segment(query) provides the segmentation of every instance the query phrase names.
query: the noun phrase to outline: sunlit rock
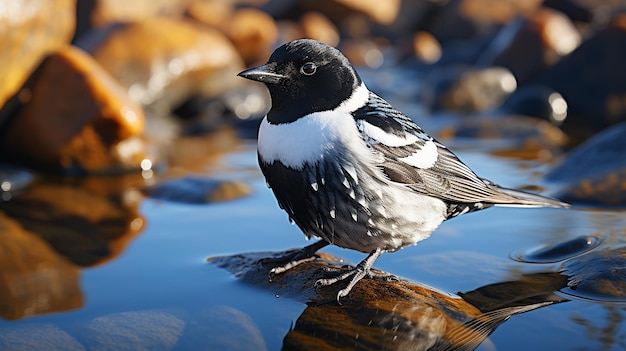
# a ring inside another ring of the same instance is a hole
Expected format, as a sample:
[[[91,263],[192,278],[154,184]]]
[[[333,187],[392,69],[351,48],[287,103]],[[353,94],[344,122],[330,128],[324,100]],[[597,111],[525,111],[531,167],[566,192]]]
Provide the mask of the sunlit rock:
[[[130,99],[143,105],[151,117],[160,117],[169,116],[171,112],[191,98],[197,96],[209,98],[221,95],[241,82],[236,75],[244,66],[239,54],[225,35],[214,29],[200,26],[188,21],[174,20],[163,18],[155,18],[144,21],[114,25],[83,37],[79,44],[84,48],[110,73],[118,80],[125,89]],[[153,123],[154,118],[149,118],[148,123]],[[146,133],[153,132],[153,128]]]
[[[299,23],[302,29],[302,37],[317,40],[332,46],[336,46],[339,44],[340,38],[339,30],[322,12],[311,11],[303,14],[300,19]]]
[[[581,44],[579,48],[561,60],[535,81],[536,84],[548,87],[560,93],[569,106],[568,115],[561,127],[579,143],[581,141],[609,126],[626,120],[626,80],[622,78],[626,76],[626,45],[622,45],[626,40],[626,15],[622,14],[616,16],[609,26],[599,30]]]
[[[63,256],[59,254],[40,236],[28,230],[17,220],[0,211],[0,268],[0,317],[9,320],[14,320],[36,315],[77,309],[83,305],[83,298],[79,283],[79,268],[66,260]],[[7,349],[3,346],[11,344],[6,335],[0,333],[0,349]]]
[[[248,64],[265,62],[273,50],[273,46],[278,38],[278,28],[273,18],[267,14],[259,10],[253,9],[242,9],[235,12],[224,31],[234,44],[244,61]]]
[[[413,35],[413,46],[415,55],[420,61],[428,63],[434,63],[438,61],[441,57],[442,53],[442,49],[440,44],[435,37],[431,34],[425,31],[419,31]]]
[[[568,115],[568,104],[561,94],[547,87],[531,85],[527,85],[518,89],[505,99],[501,106],[497,109],[500,114],[512,114],[529,116],[538,118],[549,121],[554,125],[559,126],[564,122]]]
[[[508,0],[501,0],[497,1],[491,0],[461,0],[459,3],[459,10],[462,15],[478,22],[485,22],[506,23],[521,15],[532,13],[536,9],[541,5],[542,0],[528,0],[524,1]]]
[[[562,184],[560,198],[568,201],[595,205],[612,206],[626,206],[626,156],[626,145],[624,141],[626,137],[626,123],[623,122],[610,128],[595,136],[569,153],[560,164],[547,174],[548,179]]]
[[[137,136],[142,132],[144,121],[143,111],[137,104],[130,100],[122,89],[109,74],[80,49],[68,46],[54,53],[45,60],[34,74],[30,84],[25,87],[20,94],[23,98],[22,104],[13,117],[12,123],[6,128],[5,136],[0,144],[3,159],[41,169],[87,172],[108,171],[118,168],[137,168],[140,159],[144,156],[143,144],[139,141],[136,148],[123,148],[122,143]]]
[[[75,8],[76,0],[22,0],[18,1],[4,0],[0,5],[0,53],[0,68],[0,109],[10,97],[16,94],[39,63],[45,56],[70,42],[75,26]],[[0,112],[0,125],[4,123],[5,116]],[[53,12],[54,16],[50,16]]]

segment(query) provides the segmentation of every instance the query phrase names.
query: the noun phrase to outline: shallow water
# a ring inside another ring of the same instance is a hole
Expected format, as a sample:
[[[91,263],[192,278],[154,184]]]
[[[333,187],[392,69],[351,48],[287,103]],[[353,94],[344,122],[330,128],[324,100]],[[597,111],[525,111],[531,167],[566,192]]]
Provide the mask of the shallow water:
[[[0,320],[0,345],[2,350],[159,349],[170,350],[276,350],[281,349],[285,337],[307,306],[302,299],[278,296],[270,290],[243,282],[215,264],[206,262],[208,257],[250,252],[277,251],[307,244],[297,227],[289,224],[257,170],[254,141],[239,141],[233,133],[225,133],[235,146],[198,168],[214,179],[238,179],[251,187],[252,195],[239,199],[202,205],[190,205],[146,198],[139,201],[137,217],[143,219],[143,229],[129,238],[117,256],[105,262],[76,270],[77,291],[64,297],[80,302],[67,302],[55,295],[56,284],[33,291],[16,291],[27,286],[19,281],[40,279],[54,269],[26,271],[16,277],[11,266],[2,266],[4,311],[8,304],[24,306],[23,317]],[[623,247],[626,218],[621,211],[574,209],[570,210],[494,208],[447,221],[431,238],[415,246],[382,256],[375,264],[377,268],[450,294],[470,291],[493,284],[520,280],[527,275],[558,271],[564,258]],[[550,350],[554,349],[609,350],[623,348],[626,328],[623,324],[626,305],[602,296],[591,295],[564,288],[555,294],[569,300],[513,316],[502,324],[479,346],[478,350]],[[480,151],[465,149],[458,154],[482,175],[513,187],[536,183],[535,171],[543,166],[521,161],[494,158]],[[573,239],[585,236],[598,238],[598,246],[580,244],[557,248],[562,256],[544,263],[529,263],[531,256]],[[364,257],[360,253],[332,247],[324,250],[355,264]],[[51,313],[28,315],[33,308],[50,302],[50,296],[55,296],[57,309],[50,309]],[[64,261],[76,256],[56,253]]]

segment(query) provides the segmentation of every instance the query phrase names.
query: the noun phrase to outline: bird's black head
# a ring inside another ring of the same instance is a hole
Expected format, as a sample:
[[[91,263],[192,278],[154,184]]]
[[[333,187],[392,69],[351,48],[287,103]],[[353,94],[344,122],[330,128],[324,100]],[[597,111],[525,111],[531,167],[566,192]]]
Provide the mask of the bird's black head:
[[[352,94],[353,90],[361,84],[361,80],[355,70],[344,55],[338,50],[325,44],[309,39],[302,39],[287,43],[276,49],[270,57],[267,63],[241,72],[239,76],[264,83],[268,87],[272,100],[272,107],[268,114],[268,121],[275,124],[292,122],[310,113],[331,110],[337,107]]]

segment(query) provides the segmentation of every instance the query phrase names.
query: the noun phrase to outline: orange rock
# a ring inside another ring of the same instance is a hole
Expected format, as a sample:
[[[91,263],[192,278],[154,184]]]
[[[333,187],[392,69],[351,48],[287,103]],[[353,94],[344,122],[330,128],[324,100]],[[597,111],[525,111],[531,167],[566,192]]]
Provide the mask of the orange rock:
[[[234,44],[246,63],[254,63],[260,61],[265,61],[271,52],[272,46],[276,41],[278,37],[278,28],[273,18],[267,14],[259,10],[248,8],[237,11],[232,17],[226,30],[227,35]]]
[[[94,0],[91,15],[91,21],[95,27],[100,27],[119,22],[139,21],[158,16],[167,17],[182,17],[187,7],[191,0],[135,0],[131,1],[123,0]]]
[[[529,14],[539,7],[544,2],[540,0],[526,0],[522,1],[514,0],[462,0],[459,6],[459,10],[464,17],[473,19],[480,22],[485,22],[506,23],[510,21],[521,14]]]
[[[219,28],[225,28],[232,17],[234,12],[233,2],[229,0],[193,0],[187,9],[187,15],[193,19],[207,25]]]
[[[95,33],[93,37],[85,38],[81,45],[109,72],[126,88],[131,99],[142,104],[154,114],[159,116],[168,115],[173,108],[177,107],[192,96],[218,96],[241,82],[235,75],[244,68],[243,62],[230,41],[219,31],[184,21],[161,18],[154,18],[140,22],[116,25]]]
[[[23,0],[19,1],[2,1],[0,13],[0,53],[0,68],[0,109],[6,101],[18,91],[36,66],[44,56],[70,41],[75,27],[75,21],[74,17],[76,0]]]
[[[429,63],[435,63],[440,59],[442,54],[442,50],[441,46],[437,40],[433,35],[427,32],[423,31],[418,31],[413,37],[413,41],[414,51],[417,58],[424,62]]]
[[[76,309],[83,305],[83,299],[79,284],[79,269],[53,250],[47,242],[40,237],[26,230],[16,221],[0,210],[0,239],[3,243],[0,247],[0,299],[0,317],[9,320],[13,320],[35,315]]]
[[[140,134],[143,128],[144,116],[141,108],[128,99],[122,88],[92,59],[82,51],[74,47],[66,47],[47,58],[33,75],[31,84],[23,91],[28,97],[13,119],[12,123],[7,129],[1,148],[5,159],[39,168],[78,168],[88,171],[104,170],[113,167],[137,167],[143,154],[141,144],[134,148],[119,149],[120,143]]]
[[[545,62],[551,64],[555,62],[561,57],[567,55],[579,46],[582,41],[582,37],[570,19],[560,12],[546,8],[540,8],[529,16],[529,21],[536,27],[541,39],[545,50],[544,57]]]
[[[364,13],[373,20],[381,24],[391,24],[398,16],[400,10],[401,0],[388,0],[384,1],[370,0],[334,0],[334,2],[345,6],[353,10]]]
[[[314,39],[332,46],[336,46],[339,44],[340,38],[339,32],[336,26],[323,14],[319,12],[311,11],[303,14],[300,20],[300,24],[303,30],[303,37]]]

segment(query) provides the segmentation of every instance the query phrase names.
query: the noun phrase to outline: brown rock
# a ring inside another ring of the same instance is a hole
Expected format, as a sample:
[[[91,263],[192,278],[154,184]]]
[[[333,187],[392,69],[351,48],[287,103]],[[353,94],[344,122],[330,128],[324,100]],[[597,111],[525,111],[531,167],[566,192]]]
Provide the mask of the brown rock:
[[[4,212],[0,211],[0,239],[2,243],[0,247],[0,317],[11,320],[47,313],[66,311],[76,309],[83,305],[83,299],[79,284],[79,268],[66,260],[51,248],[47,242],[37,235],[26,230],[15,220],[7,216]]]
[[[294,350],[347,349],[372,350],[448,350],[455,349],[472,350],[477,347],[500,325],[514,315],[559,302],[565,301],[551,292],[565,286],[565,278],[558,273],[523,276],[520,280],[495,284],[457,296],[392,276],[387,279],[365,279],[355,285],[349,296],[338,303],[335,299],[339,285],[316,289],[312,286],[317,279],[329,277],[325,269],[340,269],[345,263],[338,258],[322,254],[320,259],[302,264],[268,280],[268,274],[273,264],[259,264],[259,259],[280,257],[286,253],[249,253],[230,256],[209,258],[210,262],[229,271],[242,281],[271,290],[278,297],[285,297],[307,302],[307,307],[283,339],[283,349]]]
[[[334,3],[340,4],[354,11],[363,13],[376,22],[380,24],[391,24],[397,17],[400,10],[401,0],[395,0],[380,1],[374,0],[333,0]]]
[[[521,14],[527,14],[532,12],[541,5],[542,0],[526,0],[522,1],[514,0],[461,0],[459,8],[460,12],[467,18],[480,22],[486,22],[507,23]]]
[[[155,116],[165,116],[192,96],[218,96],[240,82],[236,75],[244,66],[236,50],[226,37],[217,30],[199,26],[189,22],[161,18],[112,26],[84,39],[80,44],[109,72],[126,88],[131,99],[142,104]]]
[[[2,1],[0,15],[0,53],[0,68],[0,109],[7,100],[19,90],[39,62],[49,53],[70,42],[75,26],[74,16],[76,0],[24,0],[20,1]],[[2,113],[0,113],[0,125],[3,121]]]
[[[121,87],[89,56],[75,47],[66,47],[47,58],[33,75],[32,84],[22,91],[25,101],[7,128],[6,136],[2,141],[3,158],[38,168],[71,170],[76,168],[86,171],[99,171],[119,167],[138,167],[139,161],[143,158],[142,143],[131,138],[140,134],[143,128],[144,118],[141,108],[128,99]],[[128,147],[132,142],[137,143],[136,147]]]
[[[339,32],[337,28],[322,12],[311,11],[305,13],[301,16],[300,23],[302,29],[303,37],[317,40],[332,46],[336,46],[339,44],[340,38]]]
[[[414,52],[416,57],[423,62],[430,63],[434,63],[438,61],[441,57],[442,53],[442,49],[440,44],[433,35],[425,31],[418,31],[413,37],[413,44]]]
[[[272,46],[276,41],[278,37],[278,29],[276,24],[272,17],[262,11],[249,8],[236,11],[230,20],[226,29],[226,33],[237,49],[247,64],[256,63],[260,61],[266,61],[270,53],[271,55]]]
[[[229,0],[192,0],[187,9],[187,15],[191,18],[204,24],[214,27],[221,28],[225,28],[232,17],[234,12],[233,2]]]

